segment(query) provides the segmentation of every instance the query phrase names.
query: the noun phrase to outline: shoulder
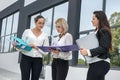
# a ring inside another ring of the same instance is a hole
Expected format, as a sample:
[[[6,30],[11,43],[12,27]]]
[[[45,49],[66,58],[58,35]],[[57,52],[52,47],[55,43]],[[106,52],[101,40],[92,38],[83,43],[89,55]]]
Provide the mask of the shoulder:
[[[73,36],[69,33],[66,33],[65,36],[69,36],[71,37]]]
[[[108,29],[104,28],[103,28],[99,30],[99,33],[109,33]]]
[[[67,38],[72,38],[72,35],[70,33],[66,33],[65,36]]]
[[[105,38],[109,36],[109,38],[111,34],[108,29],[103,28],[99,30],[98,33],[98,37],[105,37]]]
[[[103,28],[99,30],[98,30],[97,34],[100,36],[101,35],[110,35],[110,33],[108,29],[104,28]]]

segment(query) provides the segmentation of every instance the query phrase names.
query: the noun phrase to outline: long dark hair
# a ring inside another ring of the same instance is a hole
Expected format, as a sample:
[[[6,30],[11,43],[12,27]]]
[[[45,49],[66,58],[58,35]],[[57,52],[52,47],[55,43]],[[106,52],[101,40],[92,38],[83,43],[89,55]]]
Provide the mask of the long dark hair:
[[[105,13],[106,12],[100,11],[94,11],[93,13],[99,21],[98,30],[100,30],[104,28],[104,29],[108,30],[109,34],[110,32],[111,41],[110,46],[110,50],[112,50],[112,38],[111,29],[109,23],[107,19],[107,17]]]

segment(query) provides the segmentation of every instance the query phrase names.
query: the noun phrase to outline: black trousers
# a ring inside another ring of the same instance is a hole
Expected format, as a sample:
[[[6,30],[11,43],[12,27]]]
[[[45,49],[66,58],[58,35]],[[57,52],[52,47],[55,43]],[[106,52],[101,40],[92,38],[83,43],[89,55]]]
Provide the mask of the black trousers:
[[[29,80],[30,78],[30,73],[31,75],[31,80],[39,80],[40,75],[42,68],[42,58],[33,58],[22,54],[22,57],[20,65],[21,72],[22,80]]]
[[[110,64],[108,62],[104,61],[98,61],[100,62],[96,62],[89,65],[89,67],[87,75],[87,80],[105,80],[105,76],[109,70],[110,68]]]
[[[69,67],[69,64],[67,60],[57,59],[53,59],[52,66],[52,80],[65,80],[66,79]]]

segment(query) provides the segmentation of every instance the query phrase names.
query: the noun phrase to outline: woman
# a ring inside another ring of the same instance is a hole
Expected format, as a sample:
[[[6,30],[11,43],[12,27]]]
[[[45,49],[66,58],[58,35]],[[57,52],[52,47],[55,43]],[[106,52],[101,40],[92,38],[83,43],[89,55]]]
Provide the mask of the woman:
[[[52,54],[53,58],[52,67],[52,80],[65,80],[66,79],[69,67],[69,59],[70,61],[72,54],[71,56],[71,52],[60,52],[60,50],[55,50],[51,49]],[[68,30],[68,25],[65,19],[61,18],[57,19],[55,23],[56,25],[56,29],[59,34],[60,35],[56,37],[53,43],[54,46],[59,46],[72,45],[73,43],[73,39],[71,34],[67,32]]]
[[[92,22],[94,27],[95,25],[96,29],[96,33],[95,31],[99,44],[100,45],[96,48],[88,50],[89,49],[81,48],[80,51],[82,55],[91,57],[92,60],[89,63],[89,69],[87,75],[87,80],[105,80],[105,76],[109,70],[110,68],[110,54],[109,52],[112,48],[112,40],[111,31],[106,15],[103,11],[97,11],[93,12],[93,17]]]
[[[21,61],[20,66],[22,78],[22,80],[29,80],[30,78],[30,73],[31,75],[31,80],[39,80],[39,78],[42,68],[42,64],[43,66],[42,61],[42,51],[36,47],[39,46],[44,46],[42,45],[47,46],[49,45],[48,36],[47,37],[46,33],[43,32],[42,29],[44,26],[45,22],[45,18],[42,16],[37,16],[34,21],[35,21],[35,27],[32,29],[26,29],[23,34],[22,37],[22,39],[32,47],[32,50],[28,52],[23,52]]]

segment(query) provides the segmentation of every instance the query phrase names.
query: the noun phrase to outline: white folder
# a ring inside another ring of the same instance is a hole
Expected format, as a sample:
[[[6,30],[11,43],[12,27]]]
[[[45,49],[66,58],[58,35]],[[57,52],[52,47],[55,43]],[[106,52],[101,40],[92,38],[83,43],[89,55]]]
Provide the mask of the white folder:
[[[82,48],[91,49],[95,48],[99,46],[99,43],[95,33],[92,33],[88,35],[83,37],[76,40],[76,42],[79,48]],[[88,56],[84,56],[85,59],[87,63],[89,63],[93,61],[93,59],[97,58],[97,56],[93,57],[95,58]]]
[[[92,49],[98,47],[99,45],[99,43],[95,33],[92,33],[88,35],[83,37],[76,40],[76,42],[80,49],[81,48]]]

